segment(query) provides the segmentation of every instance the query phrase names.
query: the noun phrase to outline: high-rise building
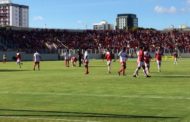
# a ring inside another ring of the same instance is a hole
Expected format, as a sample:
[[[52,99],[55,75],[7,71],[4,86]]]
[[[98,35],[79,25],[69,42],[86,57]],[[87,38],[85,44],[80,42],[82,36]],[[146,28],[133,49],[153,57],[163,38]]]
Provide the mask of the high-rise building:
[[[117,15],[116,24],[116,29],[130,29],[134,27],[138,27],[138,19],[136,15],[134,14],[119,14]]]
[[[11,0],[0,0],[0,25],[3,26],[8,26],[25,27],[29,27],[29,6],[16,4],[12,3]]]
[[[97,23],[93,25],[93,29],[96,30],[113,30],[113,28],[114,30],[113,25],[110,24],[106,21],[102,21],[99,23]]]

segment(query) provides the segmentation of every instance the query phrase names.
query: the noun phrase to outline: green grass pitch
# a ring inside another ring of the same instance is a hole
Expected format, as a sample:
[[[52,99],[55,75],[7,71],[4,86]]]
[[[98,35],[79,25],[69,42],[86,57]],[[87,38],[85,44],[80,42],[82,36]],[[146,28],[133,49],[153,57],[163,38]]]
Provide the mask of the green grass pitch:
[[[164,61],[162,67],[162,73],[157,73],[156,63],[152,61],[151,68],[151,78],[145,78],[141,69],[139,78],[133,78],[132,75],[136,67],[136,61],[130,59],[127,63],[127,76],[118,76],[117,72],[119,69],[119,62],[113,62],[112,67],[112,74],[108,74],[107,71],[106,63],[101,60],[90,60],[90,75],[84,75],[84,68],[74,67],[65,68],[63,61],[47,62],[41,62],[41,71],[32,71],[32,62],[24,62],[22,69],[19,69],[15,62],[9,62],[6,64],[0,63],[0,122],[177,122],[179,121],[186,122],[190,121],[190,59],[181,59],[178,65],[174,65],[172,61]]]

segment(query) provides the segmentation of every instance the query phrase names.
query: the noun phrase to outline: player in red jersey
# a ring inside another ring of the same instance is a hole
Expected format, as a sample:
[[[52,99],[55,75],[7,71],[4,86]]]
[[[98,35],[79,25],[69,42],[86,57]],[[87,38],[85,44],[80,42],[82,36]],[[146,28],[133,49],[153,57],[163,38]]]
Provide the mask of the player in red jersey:
[[[108,72],[110,74],[111,74],[111,70],[112,58],[112,54],[111,50],[108,50],[105,55],[106,61],[107,59]]]
[[[21,53],[20,55],[19,50],[16,54],[16,63],[19,65],[20,69],[22,64],[21,61]]]
[[[150,77],[147,73],[145,68],[144,59],[144,52],[143,47],[140,47],[140,49],[137,53],[138,58],[137,61],[137,69],[136,69],[134,74],[133,77],[137,77],[138,75],[138,73],[142,66],[144,74],[146,77]]]
[[[174,60],[174,64],[177,64],[178,60],[178,51],[176,49],[173,53]]]
[[[155,54],[155,58],[157,63],[158,71],[159,72],[161,72],[161,68],[162,58],[163,53],[162,53],[160,48],[159,47]]]
[[[147,74],[150,74],[150,62],[152,57],[151,56],[149,52],[149,51],[148,47],[146,50],[145,48],[144,55],[144,59],[145,67]]]
[[[77,58],[74,56],[72,57],[71,58],[71,62],[73,67],[75,67],[77,62]]]
[[[125,76],[126,64],[126,63],[128,56],[126,51],[126,47],[125,46],[119,54],[121,67],[119,71],[118,72],[119,76],[122,72],[123,76]]]

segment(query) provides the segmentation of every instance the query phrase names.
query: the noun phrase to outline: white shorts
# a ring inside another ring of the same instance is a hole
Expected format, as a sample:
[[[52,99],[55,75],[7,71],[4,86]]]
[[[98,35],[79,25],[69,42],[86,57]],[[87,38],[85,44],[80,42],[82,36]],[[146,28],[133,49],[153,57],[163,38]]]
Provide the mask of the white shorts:
[[[138,62],[138,67],[141,67],[145,66],[144,62]]]
[[[146,68],[150,67],[150,63],[146,63],[145,61],[144,65],[145,63],[145,67],[148,67]]]
[[[107,61],[107,65],[111,65],[112,61]]]
[[[17,59],[16,63],[19,64],[17,63],[21,63],[21,60],[19,59]]]
[[[161,65],[161,61],[157,60],[157,65]]]

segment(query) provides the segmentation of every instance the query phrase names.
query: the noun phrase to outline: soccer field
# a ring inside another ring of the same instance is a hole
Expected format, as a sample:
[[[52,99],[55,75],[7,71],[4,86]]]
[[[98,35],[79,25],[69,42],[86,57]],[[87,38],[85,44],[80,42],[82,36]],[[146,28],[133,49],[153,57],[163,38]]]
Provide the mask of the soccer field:
[[[119,62],[113,62],[112,74],[108,74],[107,71],[106,63],[101,60],[90,60],[90,75],[84,75],[84,68],[74,67],[65,68],[63,61],[49,62],[41,62],[41,71],[32,71],[32,62],[24,62],[22,69],[19,69],[15,62],[9,62],[6,64],[0,64],[0,113],[0,122],[175,122],[182,121],[186,122],[190,121],[190,59],[181,59],[178,65],[174,65],[172,61],[167,61],[163,62],[161,74],[157,72],[156,63],[152,61],[151,68],[151,78],[145,78],[141,69],[139,78],[133,78],[132,75],[136,67],[136,61],[130,60],[127,64],[127,76],[118,76],[117,72],[119,69]]]

